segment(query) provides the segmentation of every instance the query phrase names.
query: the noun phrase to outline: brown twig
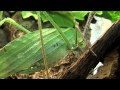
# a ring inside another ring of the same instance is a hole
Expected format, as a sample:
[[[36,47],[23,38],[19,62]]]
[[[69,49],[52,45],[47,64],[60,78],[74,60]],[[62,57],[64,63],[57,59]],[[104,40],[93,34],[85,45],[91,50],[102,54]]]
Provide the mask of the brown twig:
[[[75,27],[77,31],[78,30],[79,31],[83,38],[82,39],[83,42],[84,40],[86,44],[89,49],[92,53],[93,55],[97,57],[97,56],[91,48],[91,46],[90,42],[86,40],[80,29],[78,24],[76,23]]]
[[[42,35],[42,28],[40,16],[40,11],[36,11],[38,15],[38,28],[40,32],[40,39],[42,47],[42,54],[44,61],[45,68],[46,74],[46,78],[48,78],[48,69],[46,57],[44,47],[44,43]]]

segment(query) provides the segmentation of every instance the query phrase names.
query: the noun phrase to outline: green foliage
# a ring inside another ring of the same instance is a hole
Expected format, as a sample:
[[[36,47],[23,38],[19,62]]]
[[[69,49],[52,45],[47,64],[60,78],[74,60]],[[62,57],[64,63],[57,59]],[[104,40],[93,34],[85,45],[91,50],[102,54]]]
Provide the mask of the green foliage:
[[[118,21],[116,20],[120,19],[120,11],[101,11],[100,13],[100,10],[98,15],[107,19],[111,20],[113,22]],[[101,12],[102,12],[102,13],[101,14]]]
[[[68,12],[64,14],[65,13],[57,12],[48,12],[51,17],[57,24],[58,25],[62,27],[73,27],[74,26],[74,22],[72,21]],[[29,18],[31,16],[35,18],[36,21],[38,19],[37,15],[35,11],[22,11],[22,16],[25,20],[25,18]],[[48,20],[41,11],[41,17],[43,21],[43,22],[47,22]]]
[[[71,11],[71,12],[75,19],[82,20],[84,20],[84,16],[89,12],[91,11]]]
[[[75,19],[82,20],[84,20],[84,16],[88,14],[90,11],[49,11],[48,13],[50,16],[55,22],[58,26],[63,27],[74,27],[75,23],[75,21],[74,23]],[[33,16],[37,21],[37,18],[38,20],[37,15],[35,11],[22,11],[22,16],[25,20],[25,18],[30,18],[28,17]],[[47,22],[48,20],[42,12],[41,13],[41,17],[43,21],[43,22]],[[102,15],[103,12],[101,11],[96,11],[96,14],[101,15]]]
[[[45,10],[44,12],[43,12],[46,17],[54,27],[59,33],[65,42],[68,49],[70,50],[70,45],[68,40],[65,36],[61,29],[50,16]]]
[[[103,13],[103,11],[96,11],[97,16],[98,15],[102,15]]]
[[[114,22],[118,20],[119,18],[120,20],[120,11],[108,11],[108,13],[111,17],[110,20]]]
[[[0,22],[0,26],[4,24],[6,22],[7,22],[15,26],[21,30],[22,31],[26,33],[30,33],[30,31],[25,28],[14,21],[13,19],[9,18],[5,18],[1,21]]]
[[[57,25],[61,27],[74,27],[74,18],[71,14],[70,12],[65,12],[65,10],[63,14],[63,12],[49,12],[50,17],[54,20]]]
[[[44,68],[42,52],[41,51],[40,36],[38,31],[31,32],[26,29],[22,27],[18,24],[14,22],[15,21],[9,18],[4,18],[0,23],[0,27],[3,23],[8,22],[16,26],[22,30],[27,33],[27,34],[9,43],[1,49],[0,50],[0,78],[5,78],[10,75],[12,75],[16,73],[32,73],[36,71],[36,70],[40,70]],[[69,52],[63,39],[61,38],[65,37],[60,34],[61,32],[65,35],[66,39],[67,40],[68,40],[70,44],[70,48],[72,48],[75,43],[75,29],[72,28],[75,26],[75,21],[76,19],[80,20],[84,20],[85,15],[86,15],[91,11],[50,11],[47,12],[49,17],[50,16],[49,20],[42,11],[40,14],[43,23],[46,22],[50,21],[50,22],[54,27],[55,28],[50,28],[42,29],[44,44],[46,54],[47,58],[48,67],[50,67],[65,57]],[[96,13],[97,15],[105,17],[112,20],[113,22],[119,19],[120,17],[120,12],[118,11],[96,11]],[[22,11],[22,16],[24,19],[28,18],[32,16],[36,21],[38,18],[36,11]],[[86,46],[85,42],[80,42],[81,38],[81,37],[80,33],[77,33],[78,40],[78,44],[77,45],[83,48]],[[39,64],[37,67],[36,64]],[[65,27],[63,28],[60,27]],[[58,33],[57,31],[58,29]]]
[[[86,15],[90,12],[92,11],[71,11],[71,13],[74,17],[76,19],[80,20],[84,20],[85,15]],[[102,15],[103,12],[101,11],[96,11],[97,16],[98,15]]]
[[[37,21],[38,17],[35,11],[22,11],[22,17],[25,19],[30,17],[30,16],[34,17],[35,21],[36,19]]]
[[[39,70],[44,68],[43,59],[42,61],[41,47],[39,33],[38,31],[33,31],[35,32],[29,33],[27,34],[22,37],[18,38],[13,41],[9,43],[0,50],[0,78],[5,78],[10,75],[12,75],[21,71],[23,71],[27,69],[40,60],[40,63]],[[59,61],[68,54],[69,51],[68,51],[64,42],[58,32],[53,28],[49,28],[47,29],[43,29],[43,37],[45,49],[46,54],[47,58],[47,62],[49,67],[53,65]],[[70,42],[71,48],[74,41],[74,29],[70,28],[68,29],[61,29],[64,33],[67,38]]]

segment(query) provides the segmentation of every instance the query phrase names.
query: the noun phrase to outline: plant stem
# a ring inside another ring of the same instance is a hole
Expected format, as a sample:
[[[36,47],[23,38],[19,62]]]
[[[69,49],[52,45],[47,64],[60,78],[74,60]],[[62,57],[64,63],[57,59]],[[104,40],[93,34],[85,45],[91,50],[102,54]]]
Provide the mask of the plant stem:
[[[21,30],[22,31],[26,33],[32,33],[30,31],[25,28],[14,21],[14,20],[10,18],[6,18],[1,21],[0,22],[0,26],[4,24],[6,22],[7,22],[15,26]]]
[[[84,37],[77,23],[76,25],[75,25],[76,31],[77,29],[80,33],[82,37],[82,41],[86,41],[85,42],[88,48],[96,58],[97,56],[94,51],[90,48],[90,44]]]
[[[93,12],[90,12],[85,26],[83,34],[83,38],[85,38],[85,35],[89,27],[94,15],[95,15],[95,11],[91,11]]]
[[[0,22],[3,18],[3,11],[0,11]]]
[[[68,49],[70,50],[71,49],[70,44],[68,40],[65,36],[63,32],[62,33],[61,29],[54,21],[49,15],[46,11],[43,11],[43,13],[46,17],[51,23],[54,27],[55,29],[56,27],[56,29],[59,33],[65,42],[67,46]]]
[[[79,44],[78,43],[77,32],[77,30],[75,30],[75,45]]]
[[[78,37],[77,33],[78,29],[77,31],[77,26],[79,26],[79,24],[76,20],[74,21],[75,25],[75,43],[77,46],[78,42],[78,38],[77,35]]]
[[[47,63],[46,56],[44,48],[44,43],[42,35],[42,28],[40,15],[40,11],[36,11],[38,16],[38,28],[40,32],[40,39],[42,47],[42,54],[44,62],[46,74],[47,78],[48,78],[48,68]]]

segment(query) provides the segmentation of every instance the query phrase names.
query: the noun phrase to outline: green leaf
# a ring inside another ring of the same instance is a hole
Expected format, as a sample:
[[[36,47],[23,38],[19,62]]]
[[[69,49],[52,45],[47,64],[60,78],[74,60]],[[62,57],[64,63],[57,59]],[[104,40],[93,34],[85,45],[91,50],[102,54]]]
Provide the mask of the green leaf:
[[[74,25],[74,19],[72,15],[67,11],[50,11],[52,12],[48,12],[52,19],[61,27],[73,27]],[[28,17],[32,16],[37,20],[38,19],[37,15],[35,11],[22,11],[22,16],[25,20],[25,18],[30,18]],[[41,11],[41,15],[40,13],[41,17],[41,18],[43,22],[47,22],[48,20],[47,19]]]
[[[86,15],[90,12],[92,11],[71,11],[72,15],[73,13],[74,18],[80,20],[84,20],[85,15]],[[96,11],[97,16],[98,15],[102,15],[104,13],[101,11]]]
[[[97,16],[98,15],[102,15],[103,13],[103,11],[96,11]]]
[[[52,12],[48,12],[48,13],[50,16],[58,26],[63,27],[73,27],[74,25],[74,17],[71,15],[72,14],[67,11],[54,11]],[[42,15],[42,19],[45,23],[47,20],[47,18],[44,18]]]
[[[100,16],[110,20],[113,22],[118,21],[116,20],[120,19],[120,11],[102,11],[102,12],[101,16],[99,12],[99,14]]]
[[[22,17],[25,19],[31,17],[29,16],[33,16],[35,19],[36,21],[38,18],[38,17],[35,11],[22,11]]]
[[[108,11],[108,12],[111,17],[111,21],[115,22],[116,21],[119,19],[120,19],[120,11]]]
[[[74,18],[80,20],[84,20],[84,16],[87,15],[88,12],[91,12],[89,11],[71,11],[72,15],[73,13]]]
[[[19,72],[22,71],[26,70],[36,63],[37,62],[39,62],[40,66],[39,69],[43,69],[44,67],[42,57],[41,51],[41,47],[39,35],[39,31],[34,31],[34,32],[24,35],[24,36],[17,39],[9,43],[1,49],[0,50],[0,78],[5,78],[9,76]],[[52,29],[48,28],[50,29],[43,29],[43,36],[45,48],[45,51],[47,58],[48,67],[50,67],[55,64],[68,54],[69,51],[67,50],[66,45],[59,34],[55,29],[51,28]],[[62,29],[62,30],[66,36],[69,41],[70,41],[71,47],[74,42],[75,37],[74,36],[74,29],[70,28],[72,29],[68,28],[70,29]]]

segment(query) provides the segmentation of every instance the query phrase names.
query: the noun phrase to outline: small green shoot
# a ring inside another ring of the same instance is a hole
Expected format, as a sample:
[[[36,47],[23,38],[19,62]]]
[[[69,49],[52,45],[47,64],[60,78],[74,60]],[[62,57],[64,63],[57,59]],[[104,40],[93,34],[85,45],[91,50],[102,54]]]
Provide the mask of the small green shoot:
[[[0,26],[4,24],[6,22],[7,22],[15,26],[21,30],[22,31],[26,33],[32,33],[30,31],[25,28],[14,21],[13,19],[9,18],[5,18],[1,21],[0,22]]]

